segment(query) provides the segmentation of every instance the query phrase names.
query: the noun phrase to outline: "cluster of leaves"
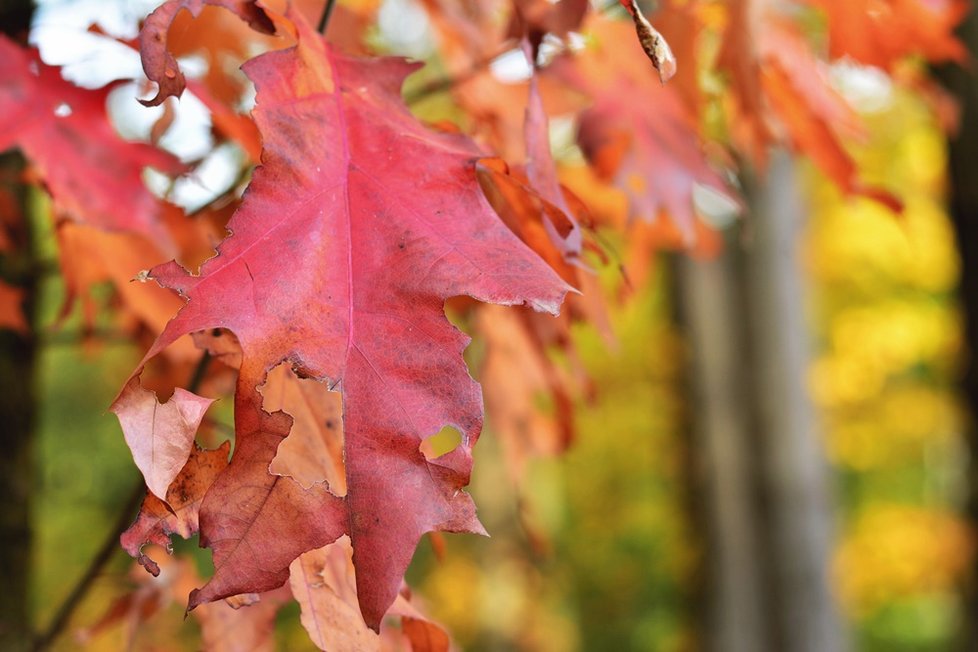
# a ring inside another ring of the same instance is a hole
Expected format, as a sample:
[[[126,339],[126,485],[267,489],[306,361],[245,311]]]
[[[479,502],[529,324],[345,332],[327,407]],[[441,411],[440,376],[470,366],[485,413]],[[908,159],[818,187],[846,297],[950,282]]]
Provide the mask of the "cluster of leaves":
[[[146,165],[171,176],[193,174],[194,161],[182,162],[153,144],[128,142],[117,135],[105,110],[111,85],[92,90],[76,87],[32,51],[0,38],[0,145],[21,147],[53,201],[64,275],[73,298],[106,279],[116,287],[128,328],[155,339],[113,406],[149,492],[136,522],[123,537],[123,546],[154,575],[161,569],[142,546],[196,533],[214,555],[215,575],[190,594],[189,609],[226,598],[245,605],[289,583],[314,642],[322,648],[373,647],[386,612],[400,616],[400,633],[415,648],[443,649],[448,639],[411,606],[402,578],[419,540],[429,531],[484,532],[465,488],[483,421],[482,392],[461,357],[469,340],[446,319],[445,309],[474,328],[486,346],[480,370],[489,413],[507,449],[516,482],[527,455],[563,450],[574,437],[569,404],[588,387],[568,333],[572,322],[585,320],[612,335],[592,268],[609,260],[602,233],[627,237],[630,280],[639,284],[651,250],[683,246],[705,254],[717,247],[698,193],[736,197],[731,178],[740,167],[763,169],[770,146],[788,145],[808,155],[844,191],[900,207],[891,191],[864,183],[842,141],[862,130],[855,113],[831,85],[826,62],[803,35],[808,3],[825,11],[829,54],[879,66],[923,88],[913,69],[897,66],[907,54],[960,59],[962,50],[950,35],[963,2],[823,1],[772,6],[758,0],[663,2],[651,25],[633,0],[616,17],[581,0],[503,0],[474,3],[422,0],[451,84],[420,86],[414,103],[446,90],[463,126],[422,124],[402,100],[402,84],[419,67],[400,59],[366,56],[375,3],[338,7],[325,39],[313,26],[322,3],[281,4],[243,0],[169,0],[144,19],[138,42],[145,74],[159,89],[145,104],[167,106],[149,134],[157,144],[174,123],[174,96],[188,89],[207,106],[217,141],[235,143],[256,167],[242,197],[233,183],[190,215],[151,194],[140,179]],[[234,450],[197,448],[213,397],[234,393]],[[573,116],[580,160],[558,167],[550,148],[550,116]],[[487,65],[506,52],[526,59],[527,80],[507,84]],[[227,72],[227,60],[241,60],[257,94],[251,117],[239,113],[248,86]],[[162,403],[149,387],[168,393],[196,366],[206,376],[197,393],[178,388]],[[196,80],[184,77],[178,56],[202,53],[208,72]],[[881,46],[867,49],[862,35],[839,27],[856,15]],[[432,437],[448,426],[458,432],[458,445],[440,453]],[[17,292],[3,289],[4,315],[16,315]],[[568,365],[555,363],[552,350],[561,351]],[[703,86],[707,73],[724,83]],[[471,301],[523,307],[506,310]]]

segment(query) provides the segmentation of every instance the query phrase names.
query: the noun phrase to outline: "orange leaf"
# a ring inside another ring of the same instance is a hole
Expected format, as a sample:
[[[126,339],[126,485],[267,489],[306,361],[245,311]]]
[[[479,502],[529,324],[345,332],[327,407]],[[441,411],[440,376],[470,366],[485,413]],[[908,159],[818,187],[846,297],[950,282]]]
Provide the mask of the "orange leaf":
[[[830,53],[833,58],[848,56],[860,62],[889,70],[902,58],[915,53],[932,62],[949,61],[964,62],[967,58],[967,50],[954,34],[955,28],[969,11],[970,3],[966,0],[805,0],[810,4],[821,7],[827,14]]]
[[[134,523],[120,537],[121,546],[153,575],[158,575],[160,571],[159,565],[142,552],[144,545],[151,544],[159,545],[170,551],[170,535],[175,533],[187,540],[199,530],[199,507],[204,495],[220,472],[227,466],[230,444],[226,442],[215,450],[205,450],[194,446],[188,461],[168,489],[165,502],[148,492]]]

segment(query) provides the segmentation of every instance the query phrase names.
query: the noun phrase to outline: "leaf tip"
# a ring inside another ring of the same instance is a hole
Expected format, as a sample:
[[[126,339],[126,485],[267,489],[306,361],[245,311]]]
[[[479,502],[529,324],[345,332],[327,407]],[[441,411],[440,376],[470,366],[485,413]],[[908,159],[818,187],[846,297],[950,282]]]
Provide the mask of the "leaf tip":
[[[556,294],[551,296],[526,301],[525,304],[532,308],[535,312],[544,312],[555,316],[559,315],[562,306],[568,294],[581,294],[580,290],[562,281],[561,286]]]
[[[145,107],[153,107],[158,106],[162,103],[165,98],[161,97],[161,94],[157,94],[157,96],[149,100],[137,99],[138,102]]]
[[[136,561],[148,572],[154,577],[159,577],[161,570],[157,562],[156,562],[148,556],[142,553],[140,553]]]
[[[200,597],[202,590],[195,587],[188,596],[188,600],[184,615],[185,620],[192,611],[202,604],[209,601],[206,599]]]
[[[659,74],[660,82],[664,84],[674,77],[677,71],[677,67],[675,58],[663,58],[656,67]],[[655,65],[655,61],[653,58],[653,65]]]

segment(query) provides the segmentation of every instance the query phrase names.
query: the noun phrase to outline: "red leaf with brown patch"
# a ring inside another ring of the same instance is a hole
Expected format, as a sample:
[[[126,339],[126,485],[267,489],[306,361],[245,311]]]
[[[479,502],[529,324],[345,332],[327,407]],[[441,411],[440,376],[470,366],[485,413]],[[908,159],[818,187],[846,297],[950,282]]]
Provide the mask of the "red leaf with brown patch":
[[[400,85],[415,66],[396,59],[360,60],[336,53],[302,18],[290,11],[299,38],[295,47],[262,55],[244,66],[257,88],[256,123],[264,139],[263,160],[216,256],[194,277],[173,262],[153,270],[152,276],[185,296],[188,302],[146,356],[153,356],[182,335],[204,329],[227,328],[236,334],[244,354],[235,398],[236,450],[228,469],[218,477],[201,506],[201,541],[214,549],[215,575],[204,588],[191,594],[190,606],[240,593],[267,590],[286,581],[289,564],[300,554],[349,533],[353,544],[359,602],[367,624],[375,629],[396,595],[420,535],[433,530],[483,532],[470,497],[461,490],[469,481],[472,448],[482,428],[481,394],[460,356],[468,340],[444,318],[443,301],[457,295],[556,312],[568,287],[497,218],[482,195],[474,168],[481,153],[463,136],[431,132],[414,119],[400,100]],[[348,495],[341,500],[320,484],[306,490],[290,478],[271,475],[267,469],[292,422],[286,414],[263,412],[258,389],[269,370],[285,359],[305,376],[321,379],[342,393]],[[418,447],[447,424],[462,432],[462,443],[448,454],[429,461]]]

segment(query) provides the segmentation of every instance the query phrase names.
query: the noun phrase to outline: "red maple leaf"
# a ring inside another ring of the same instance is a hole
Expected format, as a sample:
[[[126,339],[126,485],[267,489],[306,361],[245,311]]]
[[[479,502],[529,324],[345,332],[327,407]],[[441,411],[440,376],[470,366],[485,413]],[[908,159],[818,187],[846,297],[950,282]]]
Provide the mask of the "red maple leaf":
[[[18,145],[36,169],[57,205],[72,218],[103,229],[133,231],[146,235],[156,242],[169,243],[169,236],[159,221],[160,203],[144,186],[141,177],[144,168],[149,165],[170,174],[182,169],[176,158],[149,145],[125,141],[116,133],[106,114],[105,101],[109,88],[93,90],[80,88],[64,80],[57,69],[43,64],[35,51],[24,49],[0,35],[0,114],[0,151]]]
[[[204,588],[191,594],[190,607],[235,594],[270,589],[286,581],[289,564],[302,552],[325,545],[348,532],[353,543],[359,601],[366,623],[375,630],[397,592],[420,535],[433,530],[483,532],[470,497],[461,490],[468,482],[472,464],[471,452],[483,425],[481,394],[460,356],[469,339],[448,323],[442,307],[446,299],[460,294],[500,304],[523,304],[555,313],[569,288],[500,221],[481,194],[474,167],[481,153],[463,136],[430,132],[412,117],[400,99],[400,85],[415,66],[396,59],[359,60],[336,53],[298,14],[289,11],[299,39],[295,47],[262,55],[244,66],[257,88],[256,123],[265,141],[262,161],[216,257],[206,262],[195,277],[173,262],[154,269],[151,276],[184,295],[188,301],[147,354],[147,360],[187,332],[226,327],[237,335],[244,353],[235,398],[236,452],[203,500],[200,517],[202,542],[214,549],[215,575]],[[348,494],[341,500],[319,483],[307,491],[290,478],[271,475],[267,469],[292,422],[284,412],[264,413],[258,389],[270,369],[285,359],[306,376],[321,379],[342,393]],[[418,449],[422,441],[448,424],[462,433],[459,447],[431,461]]]

